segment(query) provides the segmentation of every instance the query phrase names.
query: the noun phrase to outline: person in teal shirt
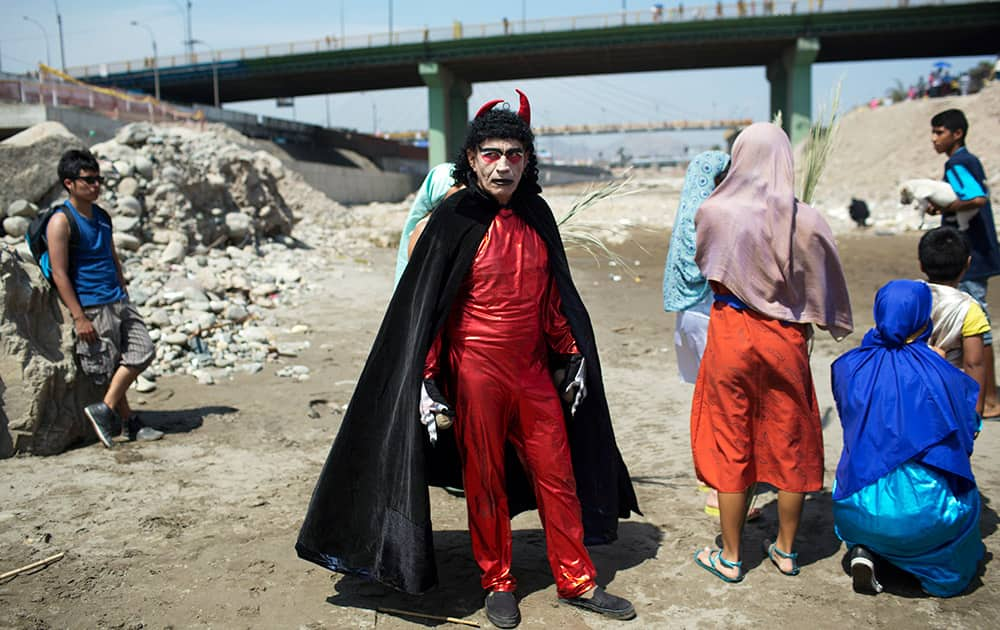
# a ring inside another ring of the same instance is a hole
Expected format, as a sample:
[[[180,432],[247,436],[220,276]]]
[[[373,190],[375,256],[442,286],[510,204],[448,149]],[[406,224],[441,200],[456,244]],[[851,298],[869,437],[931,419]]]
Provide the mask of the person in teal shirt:
[[[409,241],[418,223],[428,216],[433,209],[443,200],[447,192],[454,184],[452,173],[454,165],[450,162],[440,164],[431,169],[419,188],[408,215],[401,235],[398,250],[394,285],[398,283],[408,262]]]

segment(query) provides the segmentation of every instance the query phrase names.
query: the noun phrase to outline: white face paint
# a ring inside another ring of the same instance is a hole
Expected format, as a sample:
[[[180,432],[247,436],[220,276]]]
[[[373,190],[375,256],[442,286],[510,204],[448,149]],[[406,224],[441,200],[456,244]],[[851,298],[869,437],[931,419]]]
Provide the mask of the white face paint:
[[[508,204],[522,177],[528,158],[526,150],[520,141],[512,139],[488,138],[475,150],[471,149],[467,151],[467,158],[476,175],[479,187],[492,196],[502,205]]]

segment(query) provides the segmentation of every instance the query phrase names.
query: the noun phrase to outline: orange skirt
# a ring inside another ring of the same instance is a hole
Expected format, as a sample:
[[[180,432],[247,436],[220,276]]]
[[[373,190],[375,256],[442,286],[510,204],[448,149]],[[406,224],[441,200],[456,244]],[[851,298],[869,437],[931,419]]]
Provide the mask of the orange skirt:
[[[712,308],[705,351],[696,383],[691,412],[691,438],[697,477],[720,492],[742,492],[756,482],[768,483],[781,490],[792,492],[810,492],[822,489],[824,465],[821,422],[808,358],[806,326],[769,319],[749,309],[739,310],[716,302]]]

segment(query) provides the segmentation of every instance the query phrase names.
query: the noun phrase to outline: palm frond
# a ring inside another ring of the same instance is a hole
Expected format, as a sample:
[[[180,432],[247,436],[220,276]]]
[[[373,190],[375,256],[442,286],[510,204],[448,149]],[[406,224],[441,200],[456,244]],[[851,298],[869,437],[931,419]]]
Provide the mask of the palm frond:
[[[603,200],[635,193],[636,189],[628,189],[634,179],[626,171],[624,179],[610,181],[595,189],[587,188],[582,195],[575,200],[570,208],[556,223],[560,227],[571,221],[580,213],[592,207]]]
[[[824,106],[820,106],[816,120],[811,126],[803,154],[804,165],[802,171],[802,178],[800,199],[807,204],[812,203],[812,198],[833,148],[840,122],[839,104],[842,79],[833,88],[828,111]]]
[[[603,201],[636,193],[637,189],[631,189],[632,177],[626,173],[624,179],[614,180],[592,189],[588,187],[582,195],[575,200],[568,211],[557,220],[563,242],[566,249],[578,248],[586,252],[599,264],[604,261],[613,266],[620,267],[626,273],[634,276],[631,266],[620,256],[609,248],[601,235],[608,233],[626,233],[625,227],[608,226],[579,220],[580,215],[593,208]]]

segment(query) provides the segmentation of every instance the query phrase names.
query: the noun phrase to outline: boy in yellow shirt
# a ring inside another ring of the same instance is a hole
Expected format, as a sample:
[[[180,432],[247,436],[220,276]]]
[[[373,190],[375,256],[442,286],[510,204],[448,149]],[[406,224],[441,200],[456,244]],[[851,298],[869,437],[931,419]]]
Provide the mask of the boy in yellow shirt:
[[[937,350],[948,361],[974,379],[981,387],[975,410],[982,416],[996,415],[996,410],[984,410],[986,347],[982,336],[990,330],[990,324],[981,306],[968,294],[958,289],[958,285],[969,266],[971,260],[969,247],[963,235],[956,229],[949,227],[941,227],[928,231],[921,239],[918,246],[918,257],[932,294],[932,306],[931,317],[933,328],[928,344]]]

